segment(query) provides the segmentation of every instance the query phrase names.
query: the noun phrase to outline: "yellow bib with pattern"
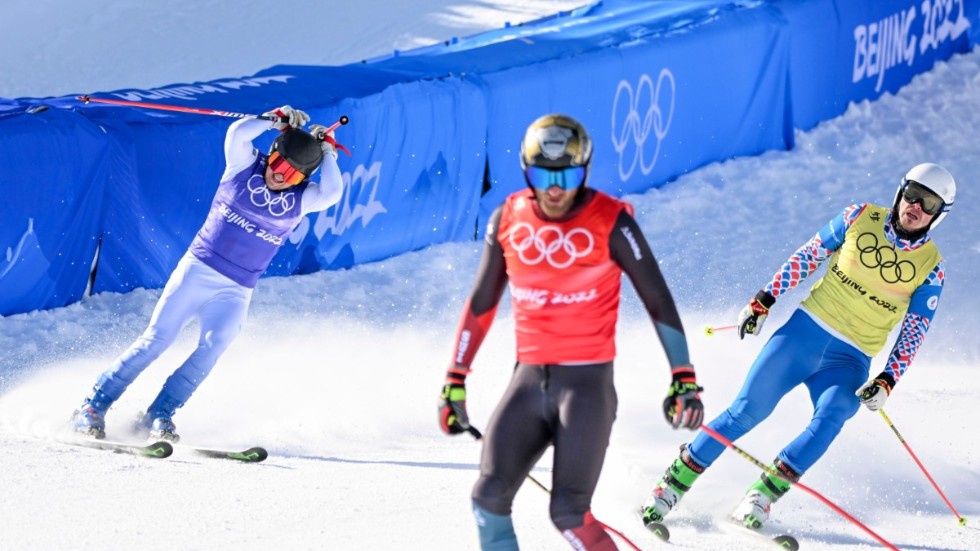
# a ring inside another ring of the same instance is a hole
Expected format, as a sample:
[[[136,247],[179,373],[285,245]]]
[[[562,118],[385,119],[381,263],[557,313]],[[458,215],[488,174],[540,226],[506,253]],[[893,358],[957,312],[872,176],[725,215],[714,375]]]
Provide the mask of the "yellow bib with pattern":
[[[829,259],[827,273],[812,287],[810,295],[801,303],[808,311],[849,339],[868,355],[873,356],[882,350],[890,332],[904,317],[914,291],[923,284],[940,259],[939,251],[932,240],[913,250],[898,250],[885,236],[884,222],[890,209],[869,204],[848,229],[843,244]]]

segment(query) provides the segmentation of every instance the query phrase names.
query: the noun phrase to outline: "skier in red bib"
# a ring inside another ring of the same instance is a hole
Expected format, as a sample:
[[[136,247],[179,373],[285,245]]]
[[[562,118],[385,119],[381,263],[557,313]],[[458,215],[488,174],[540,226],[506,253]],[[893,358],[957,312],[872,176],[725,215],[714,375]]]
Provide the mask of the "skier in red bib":
[[[465,380],[472,362],[492,322],[505,287],[509,285],[516,326],[517,360],[512,379],[486,430],[479,477],[472,491],[472,503],[483,551],[518,549],[510,514],[514,496],[547,446],[554,446],[550,515],[555,526],[575,549],[608,550],[617,547],[590,512],[591,500],[600,474],[617,407],[617,396],[612,382],[621,275],[626,272],[650,316],[666,354],[673,378],[664,405],[665,415],[674,428],[696,429],[701,425],[703,409],[683,327],[670,292],[646,240],[633,217],[631,205],[586,186],[592,151],[591,139],[582,125],[567,115],[551,114],[539,118],[528,127],[521,148],[521,162],[529,189],[511,194],[489,219],[481,265],[456,335],[453,355],[440,399],[439,422],[444,433],[457,434],[471,430],[465,406]]]

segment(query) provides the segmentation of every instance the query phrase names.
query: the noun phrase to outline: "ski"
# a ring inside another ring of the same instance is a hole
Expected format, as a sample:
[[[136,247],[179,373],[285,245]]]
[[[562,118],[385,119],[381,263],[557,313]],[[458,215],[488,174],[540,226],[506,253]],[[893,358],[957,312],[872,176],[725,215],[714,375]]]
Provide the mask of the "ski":
[[[747,535],[768,543],[780,549],[791,551],[799,551],[799,544],[795,537],[788,534],[781,534],[771,535],[757,529],[753,529],[739,523],[734,519],[729,519],[721,523],[721,527],[723,531]]]
[[[183,446],[178,446],[179,449],[187,449],[197,455],[214,458],[231,460],[249,463],[257,463],[265,460],[268,456],[268,452],[263,447],[253,447],[242,451],[224,450],[209,449]]]
[[[130,444],[99,439],[70,439],[60,440],[61,443],[89,448],[104,450],[150,458],[168,458],[174,451],[173,447],[169,442],[159,441],[144,445],[140,444]]]
[[[666,525],[662,523],[658,522],[652,522],[650,523],[645,523],[644,526],[656,537],[663,542],[668,542],[670,538],[670,533]]]
[[[646,529],[663,542],[668,542],[670,538],[670,533],[666,525],[660,522],[653,521],[647,522],[644,518],[642,506],[637,512],[637,519],[643,524]]]

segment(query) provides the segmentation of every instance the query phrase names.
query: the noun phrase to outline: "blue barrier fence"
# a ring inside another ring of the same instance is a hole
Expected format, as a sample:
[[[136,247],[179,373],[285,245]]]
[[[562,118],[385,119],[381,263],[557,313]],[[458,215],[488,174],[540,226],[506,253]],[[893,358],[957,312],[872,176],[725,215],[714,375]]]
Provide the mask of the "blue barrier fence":
[[[524,186],[516,152],[526,124],[545,112],[561,111],[577,117],[589,128],[595,143],[590,185],[616,195],[645,191],[711,162],[793,146],[793,132],[842,114],[848,104],[892,93],[940,60],[971,49],[980,37],[980,0],[893,0],[649,1],[606,0],[525,24],[341,67],[275,66],[249,77],[142,90],[107,91],[92,96],[256,114],[286,103],[307,110],[316,122],[330,123],[344,113],[352,120],[337,136],[354,154],[340,159],[346,189],[339,205],[304,219],[275,258],[266,275],[285,275],[349,267],[447,241],[469,240],[481,234],[486,218],[507,194]],[[80,300],[85,293],[161,287],[204,219],[223,167],[222,142],[231,119],[79,102],[75,97],[0,100],[0,282],[0,316],[56,307]],[[256,142],[268,148],[272,131]]]

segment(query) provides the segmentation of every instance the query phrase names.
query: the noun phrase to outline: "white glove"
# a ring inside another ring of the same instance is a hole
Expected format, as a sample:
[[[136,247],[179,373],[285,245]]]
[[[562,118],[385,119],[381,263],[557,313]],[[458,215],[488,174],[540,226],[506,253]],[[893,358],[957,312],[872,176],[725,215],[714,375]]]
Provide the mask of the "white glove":
[[[320,143],[321,148],[325,156],[329,156],[335,159],[339,158],[335,146],[334,131],[327,131],[327,128],[319,124],[315,124],[310,127],[310,132]]]
[[[864,404],[870,411],[877,411],[883,407],[890,393],[890,386],[886,381],[880,378],[876,378],[867,382],[854,393],[859,399],[860,403]]]
[[[288,105],[284,105],[274,110],[264,113],[264,116],[275,116],[281,118],[280,122],[273,122],[273,128],[280,131],[285,131],[291,128],[301,129],[310,119],[309,115],[303,111],[295,109]]]

